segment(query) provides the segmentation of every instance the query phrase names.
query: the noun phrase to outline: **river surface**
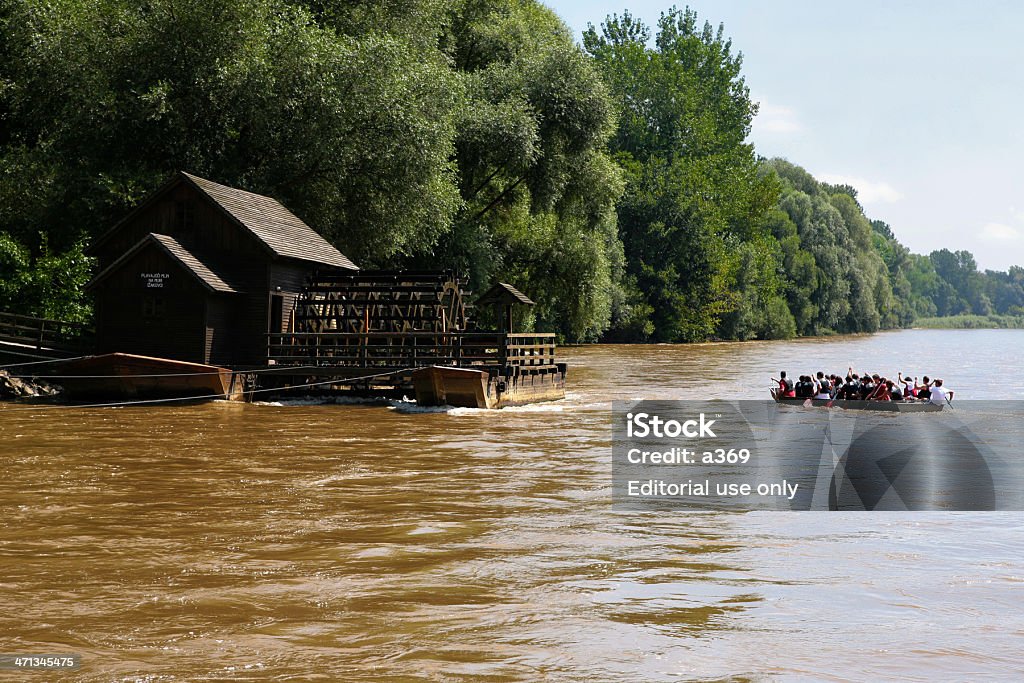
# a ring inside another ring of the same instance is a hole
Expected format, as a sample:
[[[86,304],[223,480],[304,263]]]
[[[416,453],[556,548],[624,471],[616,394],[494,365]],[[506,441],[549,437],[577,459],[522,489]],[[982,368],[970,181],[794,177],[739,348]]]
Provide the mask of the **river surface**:
[[[1024,536],[1019,513],[636,513],[611,510],[610,402],[617,398],[761,398],[779,368],[796,375],[821,369],[843,373],[853,363],[860,370],[938,375],[962,398],[1024,398],[1024,331],[900,331],[869,336],[778,342],[676,346],[596,346],[561,350],[570,367],[570,394],[564,402],[498,411],[419,411],[413,405],[229,404],[94,408],[0,406],[0,653],[80,653],[82,669],[65,674],[0,672],[0,680],[164,681],[231,680],[414,681],[666,681],[741,678],[793,680],[957,680],[1024,677]]]

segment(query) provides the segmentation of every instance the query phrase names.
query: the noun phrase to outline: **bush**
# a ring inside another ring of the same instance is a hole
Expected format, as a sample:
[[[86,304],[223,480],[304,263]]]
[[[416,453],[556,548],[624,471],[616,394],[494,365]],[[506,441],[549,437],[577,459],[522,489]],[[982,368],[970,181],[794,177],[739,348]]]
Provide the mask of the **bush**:
[[[1024,329],[1024,315],[996,315],[960,315],[940,317],[921,318],[914,321],[914,327],[932,329]]]
[[[86,323],[91,321],[92,310],[84,290],[85,285],[90,279],[92,259],[84,254],[84,242],[79,242],[61,254],[50,253],[45,238],[42,243],[42,253],[32,260],[28,249],[6,233],[0,233],[0,309],[24,315],[36,316],[72,322]]]
[[[796,325],[795,320],[788,307],[784,298],[777,296],[769,300],[766,309],[766,329],[763,338],[770,339],[789,339],[796,336]]]

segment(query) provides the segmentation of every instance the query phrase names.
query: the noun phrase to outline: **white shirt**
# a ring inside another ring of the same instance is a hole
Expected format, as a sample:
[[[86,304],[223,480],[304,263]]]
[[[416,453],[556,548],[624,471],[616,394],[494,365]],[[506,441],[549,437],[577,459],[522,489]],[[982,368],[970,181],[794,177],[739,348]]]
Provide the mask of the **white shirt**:
[[[929,399],[931,403],[938,405],[943,405],[946,403],[948,391],[943,387],[932,386],[930,390],[930,395]]]

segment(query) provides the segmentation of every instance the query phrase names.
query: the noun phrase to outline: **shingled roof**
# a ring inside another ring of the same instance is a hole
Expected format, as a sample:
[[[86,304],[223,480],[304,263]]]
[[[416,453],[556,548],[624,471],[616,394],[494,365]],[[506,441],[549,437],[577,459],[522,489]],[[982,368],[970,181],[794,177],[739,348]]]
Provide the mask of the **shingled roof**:
[[[495,304],[523,304],[532,306],[536,304],[520,291],[508,283],[499,282],[479,296],[475,303],[478,305]]]
[[[276,255],[330,265],[351,270],[358,270],[357,266],[315,231],[299,219],[275,199],[243,190],[222,185],[182,171],[181,175],[214,201],[242,226],[248,230]]]
[[[93,287],[119,268],[126,261],[150,244],[155,244],[170,256],[176,260],[209,290],[219,293],[237,293],[241,291],[223,266],[212,264],[210,260],[199,255],[170,236],[154,233],[150,233],[94,278],[86,285],[87,289]]]
[[[158,198],[181,182],[187,182],[205,195],[239,226],[253,235],[266,248],[276,256],[303,260],[350,270],[359,270],[356,265],[314,230],[299,219],[275,199],[243,190],[226,186],[185,172],[178,172],[162,187],[151,195],[116,225],[93,242],[88,251],[92,252],[118,231],[120,227]]]

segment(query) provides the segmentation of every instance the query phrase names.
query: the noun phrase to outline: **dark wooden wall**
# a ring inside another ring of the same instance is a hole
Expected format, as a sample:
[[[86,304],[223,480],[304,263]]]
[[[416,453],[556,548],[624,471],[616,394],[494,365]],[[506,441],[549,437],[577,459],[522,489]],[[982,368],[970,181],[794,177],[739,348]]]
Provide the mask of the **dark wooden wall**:
[[[210,294],[186,269],[153,244],[139,252],[97,286],[96,297],[97,352],[123,352],[204,363],[206,341],[205,300]],[[160,287],[150,287],[143,274],[164,274]]]
[[[278,287],[283,298],[284,313],[281,329],[269,331],[274,332],[288,332],[291,324],[291,317],[294,313],[296,298],[304,290],[315,267],[313,264],[308,264],[292,261],[294,262],[275,262],[271,264],[269,279],[269,288],[271,292],[277,292]]]
[[[239,342],[238,335],[238,329],[235,321],[240,312],[237,303],[240,297],[236,295],[207,296],[206,302],[205,351],[206,358],[205,362],[210,364],[232,366],[240,361],[235,357]]]
[[[266,264],[260,284],[247,290],[247,294],[237,297],[238,313],[235,318],[238,342],[235,363],[243,365],[263,365],[266,361],[267,331],[285,332],[290,328],[296,297],[304,288],[310,275],[316,266],[310,263],[278,260]],[[283,312],[280,329],[270,331],[270,324],[273,317],[271,309],[272,297],[276,294],[281,295]]]

